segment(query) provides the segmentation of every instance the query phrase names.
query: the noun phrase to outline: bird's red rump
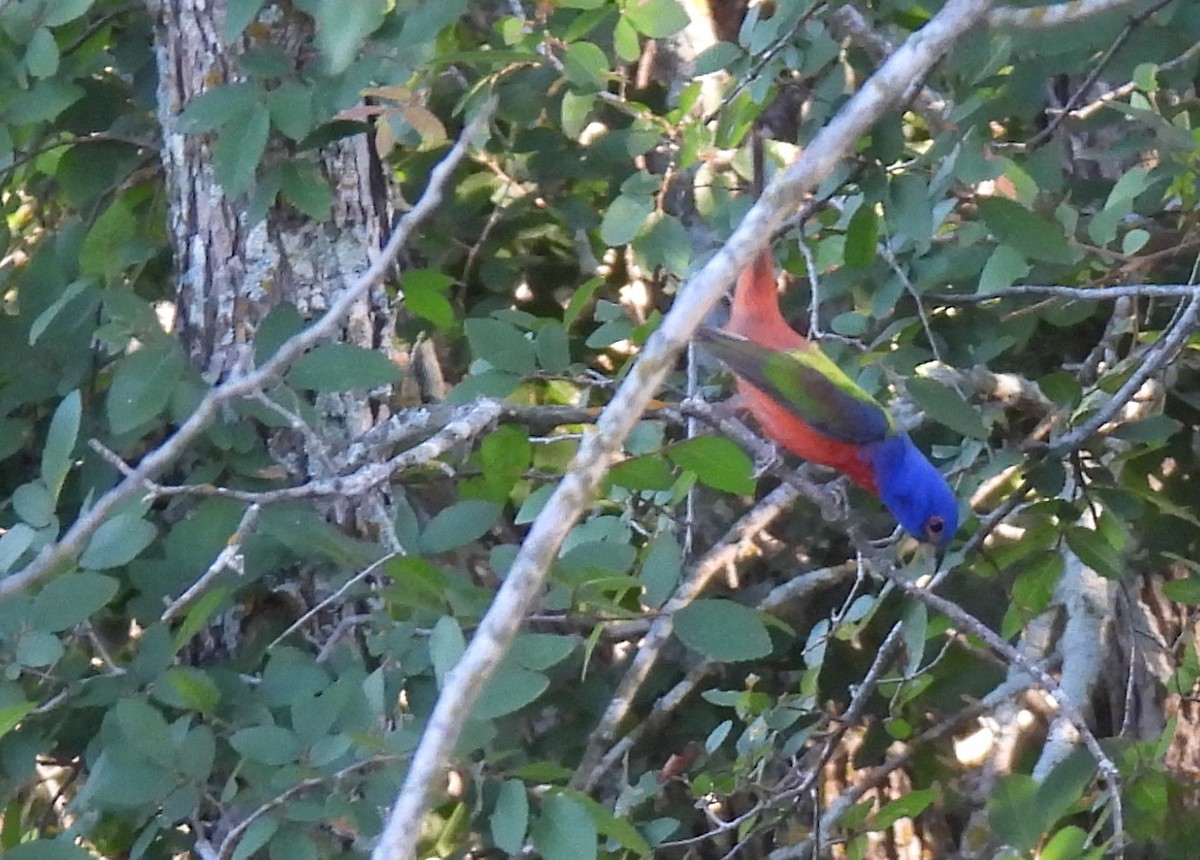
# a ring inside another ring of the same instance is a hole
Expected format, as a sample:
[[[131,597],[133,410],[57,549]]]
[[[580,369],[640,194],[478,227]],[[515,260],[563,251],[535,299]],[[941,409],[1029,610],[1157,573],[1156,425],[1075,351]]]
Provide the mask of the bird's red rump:
[[[862,459],[862,448],[856,445],[827,438],[797,417],[793,412],[773,398],[744,380],[737,379],[737,388],[748,409],[762,427],[765,434],[792,453],[808,461],[831,467],[844,473],[869,492],[879,495],[872,467]]]
[[[730,321],[724,330],[737,334],[768,348],[779,350],[792,350],[808,347],[808,340],[793,329],[784,318],[779,307],[774,261],[770,250],[765,250],[741,273],[733,296]]]

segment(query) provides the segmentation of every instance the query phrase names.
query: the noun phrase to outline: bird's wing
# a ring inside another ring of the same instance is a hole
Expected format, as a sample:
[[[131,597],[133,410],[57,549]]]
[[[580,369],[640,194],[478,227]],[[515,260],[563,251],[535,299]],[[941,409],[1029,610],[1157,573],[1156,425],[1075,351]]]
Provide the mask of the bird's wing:
[[[789,351],[772,350],[740,336],[709,327],[703,327],[696,333],[706,349],[725,364],[734,374],[775,399],[800,419],[823,435],[835,440],[856,445],[866,445],[881,441],[896,431],[893,422],[885,410],[826,356],[814,347]]]

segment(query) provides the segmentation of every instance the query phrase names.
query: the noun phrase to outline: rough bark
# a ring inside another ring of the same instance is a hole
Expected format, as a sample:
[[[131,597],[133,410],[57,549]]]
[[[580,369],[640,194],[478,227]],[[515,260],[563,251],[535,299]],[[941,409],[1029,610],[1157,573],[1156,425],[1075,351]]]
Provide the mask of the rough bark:
[[[218,184],[211,164],[214,135],[186,135],[179,132],[178,114],[187,104],[211,88],[240,80],[235,58],[256,43],[278,45],[303,66],[313,33],[312,21],[286,4],[267,4],[248,31],[228,46],[221,38],[226,4],[165,0],[157,5],[156,48],[159,72],[159,118],[163,131],[162,152],[168,197],[168,222],[178,275],[176,330],[191,359],[211,383],[235,375],[250,365],[255,334],[265,315],[282,302],[292,303],[306,319],[323,312],[338,292],[368,265],[390,220],[380,165],[364,134],[341,139],[320,151],[318,166],[331,187],[333,203],[329,220],[317,224],[281,202],[271,206],[262,222],[249,223],[244,199],[231,199]],[[387,416],[387,397],[377,392],[375,398],[353,395],[323,395],[316,403],[323,422],[318,435],[334,452]],[[342,331],[343,341],[391,353],[392,312],[384,288],[376,288],[357,308]],[[322,459],[286,435],[273,441],[272,450],[294,478],[322,477]],[[286,146],[273,140],[265,159],[268,164],[290,158]]]

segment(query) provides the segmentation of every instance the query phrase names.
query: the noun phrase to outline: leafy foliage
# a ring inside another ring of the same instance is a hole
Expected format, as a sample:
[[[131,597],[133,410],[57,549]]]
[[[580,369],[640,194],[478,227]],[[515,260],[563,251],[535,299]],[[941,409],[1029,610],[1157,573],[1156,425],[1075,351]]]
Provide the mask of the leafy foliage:
[[[466,119],[494,95],[495,117],[409,249],[403,273],[389,286],[402,317],[382,338],[413,357],[404,367],[361,343],[320,343],[257,397],[221,404],[204,433],[160,479],[124,503],[102,508],[107,492],[195,413],[212,385],[166,320],[185,274],[173,271],[150,10],[114,0],[13,0],[0,7],[0,50],[8,85],[0,103],[4,304],[0,309],[0,656],[0,851],[14,859],[178,856],[203,839],[231,858],[367,854],[428,719],[520,547],[602,407],[681,290],[751,205],[752,128],[768,128],[767,174],[787,165],[877,66],[876,46],[845,26],[846,9],[897,39],[925,24],[928,12],[910,4],[757,4],[696,56],[686,56],[687,6],[675,0],[581,0],[520,4],[297,1],[313,40],[295,55],[256,36],[274,3],[230,0],[218,28],[234,59],[232,76],[181,107],[175,131],[206,142],[222,193],[244,205],[246,229],[278,216],[330,223],[334,200],[317,154],[332,142],[365,136],[405,199],[415,201]],[[1091,614],[1114,617],[1092,646],[1124,660],[1095,677],[1093,728],[1120,769],[1128,839],[1148,856],[1189,857],[1200,829],[1186,740],[1200,730],[1185,703],[1200,675],[1192,613],[1200,598],[1194,482],[1199,378],[1194,325],[1171,360],[1086,439],[1045,448],[1098,414],[1181,324],[1177,298],[1099,298],[1101,285],[1191,282],[1199,243],[1196,84],[1200,7],[1176,0],[1129,24],[1118,11],[1077,26],[975,32],[934,70],[921,99],[877,124],[815,194],[811,216],[776,238],[790,316],[833,332],[825,352],[868,390],[924,413],[914,437],[952,477],[967,515],[945,594],[1009,639],[1061,612],[1072,636]],[[980,714],[1022,728],[1014,695],[989,700],[1008,670],[983,657],[977,636],[858,571],[845,526],[806,504],[769,511],[777,469],[668,407],[645,416],[551,567],[547,590],[468,715],[451,784],[422,830],[422,856],[533,849],[548,858],[682,856],[691,838],[760,855],[835,836],[857,858],[909,820],[932,853],[961,848],[1047,858],[1101,856],[1113,807],[1092,755],[1076,752],[1041,770],[1040,737],[980,794],[977,772],[951,741],[976,731]],[[387,491],[383,521],[350,514],[349,473],[382,464],[336,460],[370,428],[280,445],[336,397],[413,421],[391,470],[364,482]],[[311,321],[312,309],[278,302],[261,313],[252,356],[259,366]],[[71,559],[38,583],[10,587],[35,558],[98,508],[104,517]],[[404,386],[428,341],[451,390],[442,404],[414,403]],[[853,539],[888,533],[874,501],[851,489]],[[713,367],[673,375],[665,400],[718,391]],[[1128,678],[1171,720],[1125,723]],[[290,491],[317,478],[338,482],[346,508]],[[1142,619],[1166,620],[1154,666],[1141,662]],[[906,580],[932,573],[930,558],[906,545],[895,552]],[[771,536],[756,549],[734,524],[750,505]],[[984,548],[962,546],[993,510],[1009,515]],[[634,684],[628,659],[651,641],[656,665]],[[499,424],[469,420],[482,398],[504,398]],[[1045,102],[1052,82],[1080,96],[1065,108]],[[598,733],[613,697],[624,697],[624,719]],[[1023,293],[1020,284],[1052,284],[1096,293]]]

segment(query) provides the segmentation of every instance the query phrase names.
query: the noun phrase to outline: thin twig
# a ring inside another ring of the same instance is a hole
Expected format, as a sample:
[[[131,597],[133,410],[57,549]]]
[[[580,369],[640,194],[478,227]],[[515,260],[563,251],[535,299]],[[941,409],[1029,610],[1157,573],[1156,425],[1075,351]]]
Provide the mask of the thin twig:
[[[1029,139],[1026,146],[1031,149],[1041,145],[1053,135],[1072,111],[1076,108],[1086,92],[1091,88],[1117,52],[1128,40],[1137,28],[1143,24],[1150,16],[1174,0],[1158,0],[1154,4],[1136,15],[1130,17],[1121,31],[1108,48],[1092,67],[1082,82],[1076,87],[1060,110],[1043,129]]]
[[[655,665],[674,628],[673,614],[688,606],[698,597],[717,573],[753,552],[755,536],[784,512],[800,493],[788,484],[782,484],[736,522],[719,542],[702,558],[682,580],[640,644],[634,657],[591,736],[573,780],[574,786],[588,792],[602,773],[596,766],[633,704],[633,700]]]
[[[372,563],[349,579],[335,592],[313,606],[271,642],[266,650],[271,650],[322,610],[338,600],[348,592],[354,585],[377,572],[385,564],[401,554],[395,553],[390,553]]]
[[[202,575],[175,600],[168,605],[159,620],[163,623],[169,623],[182,609],[203,592],[213,580],[227,569],[232,569],[239,574],[244,570],[241,555],[243,542],[256,526],[262,507],[257,504],[251,504],[245,510],[237,527],[217,556]]]
[[[263,816],[283,805],[293,798],[311,789],[322,787],[331,782],[337,782],[348,776],[391,762],[403,760],[406,756],[396,755],[377,755],[365,760],[354,763],[328,776],[311,777],[301,780],[254,810],[231,829],[222,841],[216,856],[218,860],[229,860],[241,839],[252,824]]]

